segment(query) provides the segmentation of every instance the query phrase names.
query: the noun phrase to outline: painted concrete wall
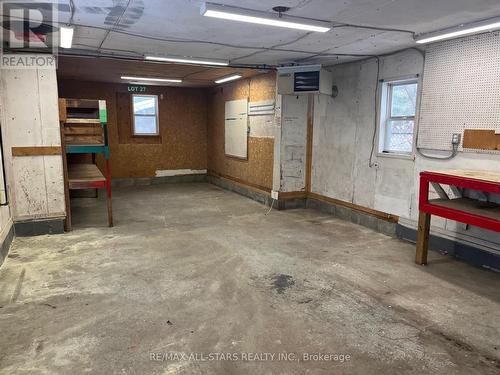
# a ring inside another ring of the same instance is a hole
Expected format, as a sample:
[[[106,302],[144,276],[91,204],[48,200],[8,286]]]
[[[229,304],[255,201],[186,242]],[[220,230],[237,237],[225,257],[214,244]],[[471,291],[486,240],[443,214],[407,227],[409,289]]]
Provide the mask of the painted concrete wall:
[[[14,221],[48,218],[61,218],[65,216],[62,158],[60,155],[12,157],[11,147],[49,146],[60,146],[60,136],[58,112],[58,100],[56,76],[55,70],[41,69],[24,69],[22,70],[4,70],[1,77],[2,131],[9,197],[12,207],[12,213]]]
[[[333,68],[334,84],[338,86],[339,94],[336,98],[320,95],[315,98],[312,172],[312,192],[357,204],[400,216],[402,225],[415,228],[418,215],[418,177],[421,170],[459,169],[500,170],[500,155],[461,153],[452,161],[433,161],[417,155],[413,158],[396,158],[377,154],[377,142],[373,155],[373,167],[369,165],[374,132],[376,128],[375,109],[376,102],[375,93],[378,86],[377,77],[377,59],[341,65]],[[433,232],[442,236],[482,245],[488,250],[500,253],[500,234],[475,228],[465,229],[464,225],[439,218],[432,218]],[[414,75],[422,73],[424,60],[419,51],[410,50],[380,59],[380,79],[390,79]],[[375,138],[378,143],[378,133]]]

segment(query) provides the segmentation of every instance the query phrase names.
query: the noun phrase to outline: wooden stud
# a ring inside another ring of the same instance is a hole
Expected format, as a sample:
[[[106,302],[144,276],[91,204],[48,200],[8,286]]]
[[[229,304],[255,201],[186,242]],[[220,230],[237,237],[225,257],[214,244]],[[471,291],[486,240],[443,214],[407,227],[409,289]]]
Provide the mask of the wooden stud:
[[[415,262],[420,265],[424,265],[427,264],[427,259],[429,239],[431,218],[431,215],[425,212],[420,211],[419,215],[418,228],[417,238],[416,253],[416,257]]]

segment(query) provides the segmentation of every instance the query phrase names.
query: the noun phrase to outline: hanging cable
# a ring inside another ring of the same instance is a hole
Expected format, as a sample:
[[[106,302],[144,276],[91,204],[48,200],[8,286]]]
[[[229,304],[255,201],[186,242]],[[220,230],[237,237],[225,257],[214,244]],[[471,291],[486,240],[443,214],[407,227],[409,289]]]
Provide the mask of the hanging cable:
[[[458,154],[458,150],[459,144],[452,143],[452,153],[451,155],[442,157],[429,155],[423,153],[419,147],[416,147],[416,149],[419,155],[425,158],[435,160],[443,160],[443,161],[452,159]]]
[[[269,209],[266,213],[265,216],[266,216],[272,211],[275,200],[276,199],[272,199],[272,201]]]

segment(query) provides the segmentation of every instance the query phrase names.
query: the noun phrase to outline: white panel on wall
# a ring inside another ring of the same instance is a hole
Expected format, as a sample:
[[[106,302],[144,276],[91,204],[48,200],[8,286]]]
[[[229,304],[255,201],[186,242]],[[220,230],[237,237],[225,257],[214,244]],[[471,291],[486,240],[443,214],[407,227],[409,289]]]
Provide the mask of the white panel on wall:
[[[248,99],[243,99],[241,100],[227,101],[225,104],[225,155],[241,158],[247,158],[248,138]]]
[[[280,171],[281,169],[281,192],[288,192],[303,191],[305,187],[306,152],[308,95],[297,96],[293,95],[282,95],[282,102],[281,146],[280,154],[281,161]]]
[[[462,133],[466,129],[491,129],[500,130],[500,32],[495,32],[434,44],[427,48],[420,115],[418,146],[424,148],[440,150],[452,150],[451,139],[453,133]]]

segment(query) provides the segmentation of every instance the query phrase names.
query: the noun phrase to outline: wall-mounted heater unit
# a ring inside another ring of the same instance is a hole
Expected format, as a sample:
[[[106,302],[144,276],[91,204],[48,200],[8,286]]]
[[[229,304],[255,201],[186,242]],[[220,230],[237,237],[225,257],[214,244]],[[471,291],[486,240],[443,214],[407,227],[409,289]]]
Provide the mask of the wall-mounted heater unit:
[[[302,66],[284,67],[278,68],[278,93],[284,95],[295,95],[315,93],[319,93],[328,95],[332,95],[332,90],[333,82],[332,73],[321,67],[321,65],[313,65],[309,66]]]

